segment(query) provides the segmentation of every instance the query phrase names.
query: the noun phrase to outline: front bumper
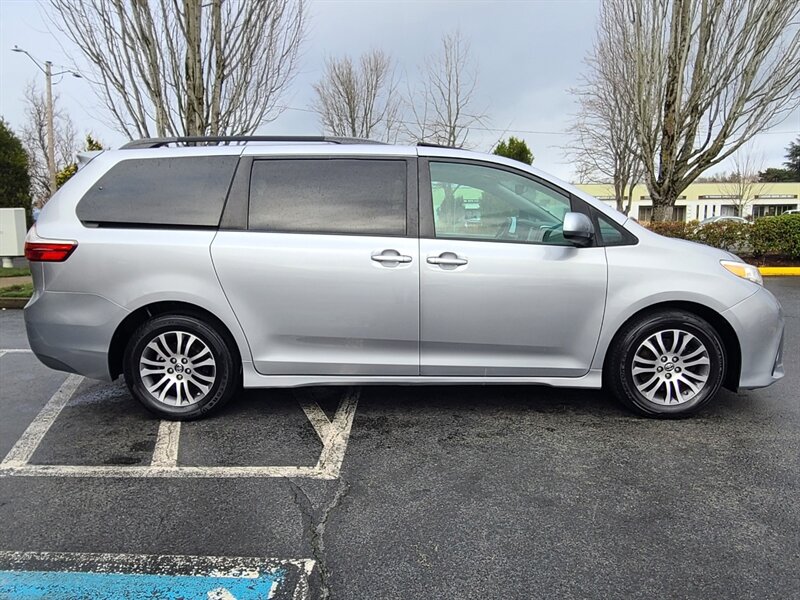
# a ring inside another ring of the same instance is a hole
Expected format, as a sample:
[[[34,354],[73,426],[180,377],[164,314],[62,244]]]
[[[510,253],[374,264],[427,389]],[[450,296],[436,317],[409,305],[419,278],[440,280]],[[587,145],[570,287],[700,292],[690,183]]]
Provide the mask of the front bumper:
[[[724,312],[723,315],[733,327],[739,340],[741,352],[741,369],[739,381],[739,389],[751,389],[769,386],[784,376],[783,357],[784,320],[782,308],[776,298],[766,289],[762,288],[756,293]]]
[[[40,361],[53,369],[75,373],[92,378],[110,381],[108,354],[112,337],[118,325],[128,313],[126,309],[100,296],[82,293],[41,291],[35,294],[24,310],[24,319],[31,349]]]

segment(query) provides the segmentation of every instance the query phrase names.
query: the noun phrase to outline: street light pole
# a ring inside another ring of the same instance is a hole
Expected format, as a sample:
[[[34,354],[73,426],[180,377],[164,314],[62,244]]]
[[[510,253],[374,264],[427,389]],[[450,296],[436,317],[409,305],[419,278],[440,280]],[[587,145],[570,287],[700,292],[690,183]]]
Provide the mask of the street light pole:
[[[54,139],[54,110],[52,92],[52,63],[49,61],[45,61],[46,93],[47,144],[47,161],[49,174],[50,188],[50,195],[55,194],[57,185],[56,178]]]
[[[56,73],[52,72],[52,61],[44,61],[44,67],[27,51],[15,45],[11,50],[15,52],[26,54],[31,61],[45,74],[46,84],[46,130],[47,138],[46,159],[49,178],[50,197],[56,192],[57,185],[56,178],[55,151],[54,126],[54,106],[52,90],[53,83],[52,80],[53,76],[69,73],[76,78],[81,78],[80,74],[70,69],[65,69]]]

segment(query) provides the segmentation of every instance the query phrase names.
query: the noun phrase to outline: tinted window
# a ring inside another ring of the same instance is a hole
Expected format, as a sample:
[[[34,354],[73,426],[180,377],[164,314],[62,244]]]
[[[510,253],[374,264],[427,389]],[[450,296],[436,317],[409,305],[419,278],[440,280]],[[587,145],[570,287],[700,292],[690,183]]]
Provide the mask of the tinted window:
[[[404,161],[390,160],[330,159],[303,159],[285,160],[257,160],[253,165],[250,189],[249,228],[277,232],[345,233],[380,235],[404,235],[406,231],[406,166]]]
[[[197,157],[162,158],[125,160],[117,164],[98,180],[77,205],[77,216],[85,223],[195,226],[218,226],[227,193],[238,159],[234,156],[202,156]]]
[[[626,230],[616,223],[602,215],[599,211],[593,211],[596,217],[599,228],[600,244],[607,246],[614,246],[625,245],[635,243],[635,238]]]
[[[568,245],[563,236],[563,217],[572,208],[568,197],[533,180],[505,170],[470,164],[432,162],[430,166],[435,234],[437,238],[483,239],[489,240],[564,245]]]

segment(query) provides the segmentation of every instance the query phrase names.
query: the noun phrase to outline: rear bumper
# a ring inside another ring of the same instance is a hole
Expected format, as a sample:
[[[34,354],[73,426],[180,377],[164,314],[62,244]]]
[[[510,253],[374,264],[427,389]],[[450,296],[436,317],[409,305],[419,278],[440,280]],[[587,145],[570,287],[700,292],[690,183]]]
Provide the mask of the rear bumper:
[[[784,319],[782,308],[776,298],[767,290],[763,288],[754,294],[723,313],[724,317],[729,321],[736,331],[741,351],[741,370],[739,384],[739,389],[751,389],[769,386],[784,376],[783,357]]]
[[[24,309],[24,319],[31,349],[40,361],[53,369],[75,373],[97,379],[110,381],[108,353],[112,337],[118,325],[128,313],[124,308],[100,296],[80,293],[43,291],[36,294]]]

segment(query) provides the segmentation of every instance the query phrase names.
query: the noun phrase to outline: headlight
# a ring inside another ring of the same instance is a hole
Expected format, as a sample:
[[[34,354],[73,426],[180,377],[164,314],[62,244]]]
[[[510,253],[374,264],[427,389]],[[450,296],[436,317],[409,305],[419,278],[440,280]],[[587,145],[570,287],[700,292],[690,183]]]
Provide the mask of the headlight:
[[[759,285],[763,285],[763,280],[759,270],[756,266],[750,265],[742,262],[728,261],[724,260],[719,263],[728,271],[737,276],[748,280]]]

